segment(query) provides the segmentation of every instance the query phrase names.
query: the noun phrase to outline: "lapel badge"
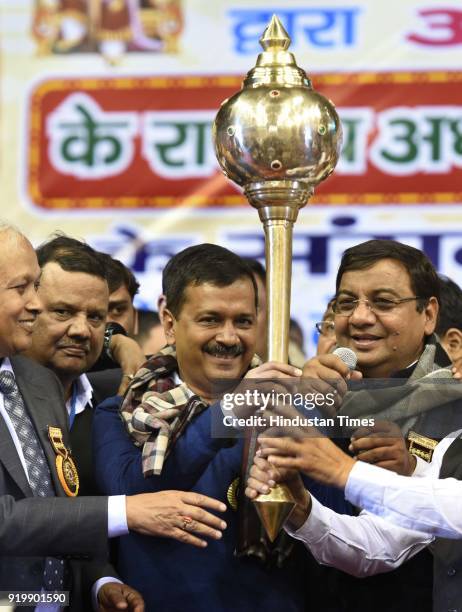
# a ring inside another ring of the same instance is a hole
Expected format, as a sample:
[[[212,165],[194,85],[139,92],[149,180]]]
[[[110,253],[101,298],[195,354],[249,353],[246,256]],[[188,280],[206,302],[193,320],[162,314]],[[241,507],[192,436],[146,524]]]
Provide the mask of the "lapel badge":
[[[240,481],[240,477],[236,477],[229,486],[227,492],[227,499],[230,506],[232,510],[237,511],[238,505],[238,489]]]
[[[408,449],[409,453],[413,455],[422,459],[427,462],[431,462],[434,450],[438,444],[438,441],[419,434],[413,431],[409,431],[408,436]]]
[[[59,480],[67,496],[71,497],[75,497],[78,495],[79,487],[79,478],[76,466],[71,456],[69,451],[63,443],[63,435],[60,428],[49,426],[48,429],[48,435],[52,445],[53,449],[56,454],[56,469]]]

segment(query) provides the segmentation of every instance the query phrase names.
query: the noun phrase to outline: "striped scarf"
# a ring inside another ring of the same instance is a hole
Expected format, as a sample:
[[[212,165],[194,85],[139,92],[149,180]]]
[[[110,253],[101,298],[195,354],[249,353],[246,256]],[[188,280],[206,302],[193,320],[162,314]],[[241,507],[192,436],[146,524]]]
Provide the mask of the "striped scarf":
[[[177,440],[195,416],[208,408],[208,404],[190,390],[184,382],[175,386],[174,376],[178,369],[175,346],[166,346],[158,353],[152,357],[140,368],[131,382],[123,401],[120,412],[128,433],[136,445],[142,448],[142,465],[144,477],[161,474],[165,460]],[[249,368],[255,367],[262,362],[255,354]]]

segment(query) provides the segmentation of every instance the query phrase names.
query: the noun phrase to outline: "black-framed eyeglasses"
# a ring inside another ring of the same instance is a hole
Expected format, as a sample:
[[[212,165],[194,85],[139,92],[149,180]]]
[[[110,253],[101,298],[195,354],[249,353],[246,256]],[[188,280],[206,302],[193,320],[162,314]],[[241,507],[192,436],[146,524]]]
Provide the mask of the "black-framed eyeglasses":
[[[334,336],[335,334],[335,323],[332,321],[327,320],[315,323],[315,326],[317,331],[320,335],[329,336]]]
[[[335,314],[341,316],[351,316],[354,312],[360,303],[364,303],[371,311],[378,315],[385,315],[391,313],[400,304],[420,299],[423,299],[418,296],[414,296],[396,299],[384,298],[379,297],[370,299],[353,299],[347,296],[342,296],[336,299],[332,307]]]

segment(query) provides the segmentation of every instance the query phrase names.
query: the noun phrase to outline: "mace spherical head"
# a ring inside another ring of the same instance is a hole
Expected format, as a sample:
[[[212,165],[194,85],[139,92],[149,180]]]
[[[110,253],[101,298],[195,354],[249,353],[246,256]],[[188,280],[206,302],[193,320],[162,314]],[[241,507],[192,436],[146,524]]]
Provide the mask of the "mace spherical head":
[[[278,18],[274,17],[259,42],[264,50],[258,57],[256,65],[248,74],[242,89],[223,103],[215,119],[213,130],[215,148],[218,161],[226,176],[240,185],[264,181],[299,181],[314,187],[332,173],[338,160],[342,142],[342,132],[340,120],[333,104],[325,97],[313,89],[309,78],[296,64],[293,54],[288,51],[290,39]]]

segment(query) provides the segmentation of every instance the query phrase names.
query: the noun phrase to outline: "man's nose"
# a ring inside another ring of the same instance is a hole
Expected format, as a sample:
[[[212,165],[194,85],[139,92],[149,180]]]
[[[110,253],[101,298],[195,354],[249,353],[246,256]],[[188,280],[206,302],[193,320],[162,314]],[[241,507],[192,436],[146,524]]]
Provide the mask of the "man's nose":
[[[239,338],[236,331],[234,324],[232,322],[228,322],[223,325],[219,331],[216,336],[216,341],[228,346],[232,346],[239,343]]]
[[[75,316],[72,320],[68,330],[68,335],[70,336],[87,338],[90,337],[90,326],[85,316]]]
[[[32,288],[28,295],[28,299],[25,307],[27,311],[32,313],[35,315],[39,315],[43,310],[43,304],[35,288]]]
[[[371,309],[368,301],[362,300],[357,304],[355,309],[349,318],[350,323],[358,325],[371,323],[375,322],[376,315]]]

